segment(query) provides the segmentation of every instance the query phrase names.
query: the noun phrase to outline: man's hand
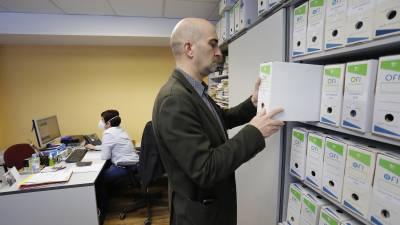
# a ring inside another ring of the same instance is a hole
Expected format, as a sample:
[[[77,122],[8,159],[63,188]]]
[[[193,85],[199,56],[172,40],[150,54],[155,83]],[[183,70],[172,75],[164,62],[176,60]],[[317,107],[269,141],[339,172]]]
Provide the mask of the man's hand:
[[[258,129],[259,129],[262,134],[265,138],[270,136],[278,131],[284,124],[284,122],[282,121],[277,120],[273,120],[272,117],[279,113],[283,112],[283,108],[277,108],[268,113],[267,113],[265,109],[262,109],[261,113],[255,116],[250,122],[250,124],[254,126]]]
[[[255,107],[257,107],[258,97],[259,87],[261,83],[261,79],[259,76],[256,80],[253,93],[251,99],[252,102]]]
[[[95,148],[95,146],[91,144],[87,144],[86,146],[85,144],[85,148],[86,148],[90,150],[94,150]]]

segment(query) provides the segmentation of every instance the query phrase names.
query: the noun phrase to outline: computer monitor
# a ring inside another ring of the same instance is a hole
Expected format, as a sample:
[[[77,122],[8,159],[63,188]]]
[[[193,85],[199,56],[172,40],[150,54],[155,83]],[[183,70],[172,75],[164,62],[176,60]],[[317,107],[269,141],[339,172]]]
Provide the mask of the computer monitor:
[[[53,141],[57,138],[61,137],[60,131],[57,119],[58,118],[54,115],[55,116],[45,117],[47,118],[36,119],[32,120],[33,124],[33,128],[34,128],[37,140],[39,147],[44,147],[48,144]]]

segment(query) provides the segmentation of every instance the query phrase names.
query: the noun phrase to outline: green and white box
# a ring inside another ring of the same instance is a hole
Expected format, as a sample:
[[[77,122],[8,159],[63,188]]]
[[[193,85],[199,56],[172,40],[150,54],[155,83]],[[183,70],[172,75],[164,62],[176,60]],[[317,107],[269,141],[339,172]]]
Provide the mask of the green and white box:
[[[321,190],[322,188],[322,179],[324,159],[325,144],[325,140],[327,135],[322,133],[313,131],[314,132],[309,132],[308,136],[307,149],[306,172],[306,176],[305,180],[313,186]]]
[[[235,33],[235,9],[233,6],[229,11],[229,37],[232,37]]]
[[[345,71],[345,64],[336,64],[334,65],[327,65],[324,67],[324,71],[322,91],[321,107],[320,112],[320,122],[337,127],[340,125],[340,121],[342,110],[343,95]]]
[[[322,191],[332,198],[340,202],[342,198],[343,184],[344,175],[347,155],[347,145],[346,141],[337,137],[330,136],[326,138],[324,157],[323,176],[322,187]]]
[[[346,43],[347,45],[372,40],[373,34],[373,20],[374,14],[375,0],[348,0],[347,18],[346,27],[346,35],[347,33]]]
[[[299,183],[291,183],[289,187],[289,195],[288,200],[287,215],[286,219],[289,224],[292,225],[299,225],[302,200],[303,193],[308,193],[309,189],[307,188],[303,185]]]
[[[400,55],[396,55],[392,56],[382,57],[379,60],[379,66],[377,78],[376,91],[374,109],[372,132],[381,135],[396,139],[400,139]]]
[[[374,37],[377,38],[400,33],[400,1],[396,0],[377,0],[375,9],[374,20]]]
[[[293,128],[292,133],[291,149],[290,160],[290,173],[294,176],[301,180],[305,180],[306,161],[307,149],[308,131],[304,128],[298,127],[297,128]]]
[[[265,106],[268,112],[278,107],[283,107],[284,111],[273,118],[276,119],[286,121],[319,121],[320,106],[323,66],[297,63],[280,62],[260,63],[260,73],[261,83],[258,96],[258,109],[259,113]]]
[[[354,130],[360,132],[369,132],[371,129],[373,104],[375,84],[377,73],[377,60],[366,60],[364,61],[360,61],[348,63],[346,67],[345,86],[342,113],[342,127]]]
[[[292,40],[293,38],[292,49],[292,57],[303,55],[306,53],[307,37],[307,31],[308,9],[308,2],[306,2],[301,5],[295,8],[294,11],[293,31],[293,35]]]
[[[375,167],[376,158],[378,151],[374,148],[356,144],[349,144],[348,146],[346,166],[345,172],[343,192],[342,203],[345,207],[357,214],[365,218],[367,218],[368,213],[371,200],[372,189]]]
[[[378,225],[384,224],[385,225],[398,225],[400,220],[400,156],[395,154],[387,153],[383,154],[378,154],[373,188],[372,201],[369,214],[369,218],[372,223]]]
[[[313,192],[310,192],[303,195],[302,203],[301,216],[301,220],[300,224],[303,225],[318,225],[319,223],[320,211],[323,206],[330,205],[328,201],[324,199],[319,195]]]
[[[326,3],[327,5],[325,21],[325,36],[324,40],[325,44],[325,50],[332,49],[342,47],[346,44],[346,26],[347,6],[348,0],[338,0],[336,1],[327,1]]]
[[[352,218],[352,217],[345,213],[341,210],[334,206],[323,206],[320,214],[319,225],[360,225],[363,224],[356,221]]]
[[[309,0],[308,20],[307,31],[307,53],[312,53],[321,51],[324,47],[324,32],[326,5],[326,0]]]
[[[240,4],[241,2],[242,1],[238,0],[234,6],[233,5],[234,13],[234,33],[237,33],[240,29]]]

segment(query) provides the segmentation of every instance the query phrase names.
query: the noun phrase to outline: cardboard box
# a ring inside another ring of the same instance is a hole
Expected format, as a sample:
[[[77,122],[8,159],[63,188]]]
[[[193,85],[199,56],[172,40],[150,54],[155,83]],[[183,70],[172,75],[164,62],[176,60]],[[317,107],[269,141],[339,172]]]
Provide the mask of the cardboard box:
[[[293,128],[292,133],[291,151],[290,160],[290,173],[301,180],[305,179],[306,162],[307,148],[308,132],[306,129],[299,127],[295,128]]]
[[[370,206],[369,217],[370,221],[374,224],[381,225],[379,224],[392,225],[398,225],[400,220],[400,157],[398,154],[388,153],[383,154],[378,154],[377,159],[374,182],[372,198],[372,202]]]
[[[324,67],[324,71],[322,91],[321,105],[320,114],[320,122],[337,127],[340,125],[340,122],[342,110],[343,95],[344,85],[345,69],[345,64],[337,64],[333,65],[327,65]]]
[[[381,57],[379,60],[379,66],[376,85],[376,91],[374,107],[373,122],[372,132],[381,135],[400,140],[400,55],[393,56]]]
[[[301,216],[301,220],[300,224],[309,225],[318,225],[319,223],[320,211],[323,206],[330,205],[329,202],[317,194],[312,192],[310,192],[303,195],[302,202]]]
[[[360,132],[368,132],[371,130],[374,93],[377,70],[377,60],[367,60],[355,62],[347,63],[346,68],[345,83],[345,87],[342,111],[342,127],[354,130]]]
[[[347,45],[372,40],[373,34],[373,20],[374,14],[375,0],[348,0],[347,20],[346,25],[346,35],[347,33],[346,43]]]
[[[300,223],[300,216],[302,200],[302,196],[304,192],[309,190],[303,185],[299,183],[291,183],[289,189],[289,195],[288,200],[287,215],[286,219],[289,224],[292,225],[299,225]]]
[[[306,182],[319,189],[322,189],[322,179],[324,159],[325,144],[325,140],[328,135],[318,132],[310,131],[308,135],[307,149],[306,172],[306,179],[305,177]]]
[[[319,225],[354,225],[358,224],[360,225],[363,223],[360,223],[353,219],[352,217],[345,213],[341,210],[334,206],[323,206],[321,210],[319,222]]]
[[[233,36],[235,33],[235,9],[232,7],[229,12],[229,38]]]
[[[281,62],[260,63],[260,71],[261,83],[258,96],[258,111],[261,111],[265,106],[268,111],[280,107],[284,108],[284,111],[273,118],[276,119],[286,121],[319,121],[320,107],[320,95],[322,80],[323,66],[306,64]],[[303,103],[307,101],[307,105]]]
[[[322,191],[332,198],[340,202],[342,201],[343,181],[344,177],[347,154],[347,142],[344,140],[337,137],[330,136],[326,138],[324,157],[323,176]]]
[[[237,33],[239,31],[240,25],[240,8],[241,2],[242,1],[238,0],[233,7],[234,13],[234,33]]]
[[[353,212],[367,219],[371,197],[376,158],[378,150],[373,148],[361,145],[355,144],[348,144],[347,158],[344,181],[342,204],[347,208]]]
[[[377,38],[400,33],[400,1],[392,0],[377,0],[376,4],[374,16],[374,38]]]
[[[292,54],[291,52],[292,57],[303,55],[306,53],[307,31],[308,8],[308,2],[306,2],[301,5],[295,8],[294,11],[293,33],[292,40],[293,41],[292,46]]]
[[[253,0],[240,0],[240,19],[239,30],[241,30],[249,27],[254,21],[257,17],[257,3]]]
[[[324,41],[326,50],[342,47],[346,44],[346,27],[347,5],[348,0],[342,0],[340,1],[327,1],[325,23],[325,34]]]
[[[321,51],[324,47],[324,33],[325,17],[326,5],[324,0],[309,0],[308,20],[307,31],[307,53],[312,53]]]

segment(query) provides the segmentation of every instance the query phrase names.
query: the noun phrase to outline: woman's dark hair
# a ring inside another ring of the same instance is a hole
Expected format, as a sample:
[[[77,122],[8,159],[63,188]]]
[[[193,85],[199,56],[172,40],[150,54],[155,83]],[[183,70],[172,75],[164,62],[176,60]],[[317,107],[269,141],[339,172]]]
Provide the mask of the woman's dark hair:
[[[121,118],[119,116],[119,112],[116,110],[107,110],[101,113],[101,117],[103,118],[105,123],[110,122],[110,126],[113,127],[119,126],[121,122]]]

